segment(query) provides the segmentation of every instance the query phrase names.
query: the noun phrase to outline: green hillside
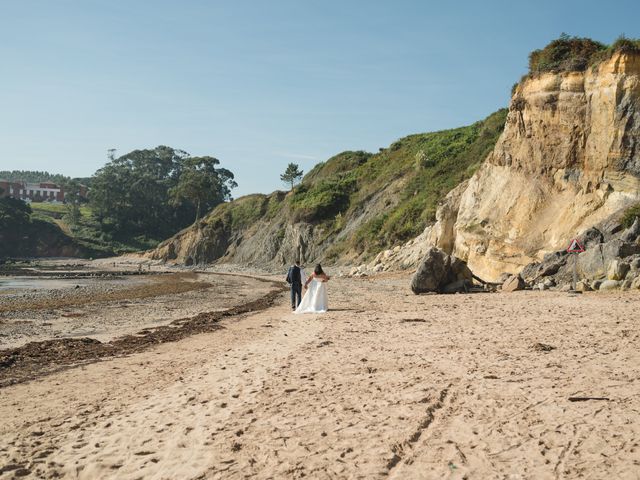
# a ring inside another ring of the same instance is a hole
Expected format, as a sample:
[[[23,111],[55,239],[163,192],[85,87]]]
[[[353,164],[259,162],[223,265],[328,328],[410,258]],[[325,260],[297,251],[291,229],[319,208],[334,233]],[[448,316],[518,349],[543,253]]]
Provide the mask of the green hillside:
[[[155,258],[174,259],[182,243],[191,245],[188,256],[198,262],[211,262],[223,256],[229,261],[268,263],[274,261],[274,255],[289,255],[296,242],[290,229],[294,225],[301,225],[307,237],[303,242],[313,252],[313,258],[336,262],[370,258],[383,249],[397,245],[420,234],[434,219],[438,204],[450,190],[473,174],[491,151],[504,126],[508,110],[502,109],[482,120],[466,127],[407,136],[374,154],[361,151],[343,152],[315,166],[291,192],[275,192],[269,195],[251,195],[220,205],[196,225],[185,230],[160,245]]]
[[[372,254],[421,234],[426,225],[434,221],[437,204],[450,190],[473,174],[491,150],[504,126],[507,110],[502,109],[481,121],[465,127],[404,137],[376,154],[361,152],[345,152],[317,166],[308,174],[289,200],[294,219],[303,219],[313,222],[328,222],[331,229],[337,231],[344,227],[344,219],[350,217],[368,200],[386,189],[395,181],[401,181],[402,186],[400,190],[389,195],[390,206],[358,229],[348,241],[337,244],[329,254],[335,256],[349,248],[359,253]]]
[[[118,239],[108,232],[101,230],[100,225],[93,216],[90,206],[82,204],[79,208],[79,217],[75,220],[70,218],[68,205],[34,202],[29,205],[33,212],[31,216],[34,221],[55,225],[83,251],[88,255],[98,257],[111,256],[153,248],[157,245],[158,241],[142,237],[126,238]]]

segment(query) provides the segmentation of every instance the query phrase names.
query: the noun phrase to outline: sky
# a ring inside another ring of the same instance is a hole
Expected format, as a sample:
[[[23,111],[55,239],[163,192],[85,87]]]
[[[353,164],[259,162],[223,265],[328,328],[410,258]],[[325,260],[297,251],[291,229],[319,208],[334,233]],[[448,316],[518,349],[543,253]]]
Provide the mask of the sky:
[[[621,34],[640,38],[640,1],[497,1],[325,0],[321,1],[283,0],[178,0],[0,0],[0,170],[43,170],[75,177],[88,177],[107,162],[107,150],[114,147],[120,156],[132,150],[167,145],[198,155],[212,155],[233,172],[239,185],[233,196],[285,188],[279,177],[290,161],[305,171],[345,149],[375,151],[406,135],[468,125],[507,105],[511,87],[526,71],[528,54],[564,33],[611,43]]]

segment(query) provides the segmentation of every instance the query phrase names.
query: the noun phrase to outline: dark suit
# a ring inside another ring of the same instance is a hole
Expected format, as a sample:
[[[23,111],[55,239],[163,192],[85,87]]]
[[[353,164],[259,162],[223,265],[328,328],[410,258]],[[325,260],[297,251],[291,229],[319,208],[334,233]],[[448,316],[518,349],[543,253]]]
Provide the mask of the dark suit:
[[[289,268],[287,275],[286,280],[290,285],[291,291],[291,302],[292,308],[296,308],[300,304],[302,291],[301,271],[299,266],[294,265]]]

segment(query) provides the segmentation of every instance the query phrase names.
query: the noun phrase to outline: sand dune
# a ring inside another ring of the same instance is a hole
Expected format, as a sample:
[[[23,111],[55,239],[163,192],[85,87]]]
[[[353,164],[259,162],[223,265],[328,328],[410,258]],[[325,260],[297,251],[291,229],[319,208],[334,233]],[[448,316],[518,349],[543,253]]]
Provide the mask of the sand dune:
[[[640,297],[635,293],[573,296],[555,292],[437,296],[414,296],[407,290],[408,278],[399,276],[372,280],[336,279],[329,284],[332,311],[324,315],[293,316],[284,297],[280,305],[254,314],[224,320],[220,330],[161,345],[133,355],[101,361],[0,390],[0,477],[109,479],[244,478],[340,478],[455,479],[598,478],[636,479],[640,468],[640,358],[636,320]],[[605,397],[609,400],[570,401],[569,397]]]

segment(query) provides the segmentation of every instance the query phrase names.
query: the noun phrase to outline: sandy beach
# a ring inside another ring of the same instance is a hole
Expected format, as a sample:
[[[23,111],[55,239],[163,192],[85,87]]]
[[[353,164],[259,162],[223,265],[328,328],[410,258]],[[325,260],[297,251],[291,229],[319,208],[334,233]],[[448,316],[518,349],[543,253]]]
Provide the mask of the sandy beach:
[[[407,275],[392,275],[366,279],[335,278],[329,285],[331,311],[323,315],[293,315],[284,292],[272,307],[221,319],[218,329],[150,347],[138,352],[85,364],[0,389],[0,478],[161,479],[257,478],[538,479],[636,479],[640,470],[640,355],[637,323],[640,295],[632,293],[570,295],[558,292],[530,292],[460,295],[412,295]]]

